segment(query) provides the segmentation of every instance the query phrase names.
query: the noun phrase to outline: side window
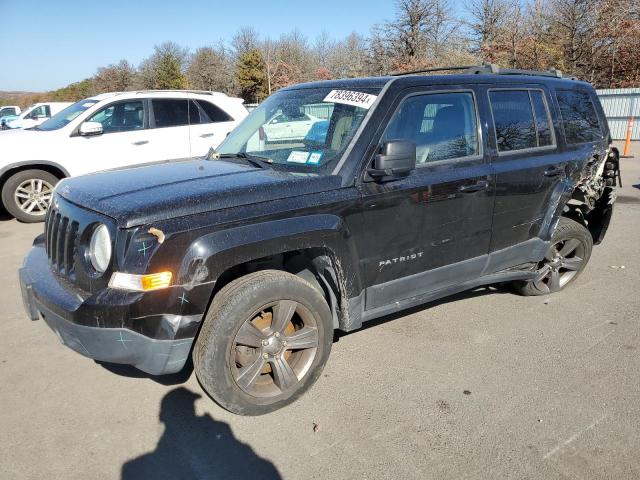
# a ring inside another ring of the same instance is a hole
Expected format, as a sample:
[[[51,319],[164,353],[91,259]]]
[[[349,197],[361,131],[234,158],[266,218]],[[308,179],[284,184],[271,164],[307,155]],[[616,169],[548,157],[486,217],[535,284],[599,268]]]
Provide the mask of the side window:
[[[443,160],[478,155],[480,151],[477,133],[477,121],[473,95],[469,92],[458,92],[454,93],[438,93],[417,95],[406,98],[402,103],[391,120],[383,137],[383,141],[398,139],[408,140],[416,143],[417,163],[422,164]]]
[[[47,111],[48,107],[49,106],[41,105],[32,110],[32,111],[24,117],[27,119],[36,119],[40,117],[46,116],[50,116],[51,115],[47,115]]]
[[[501,152],[534,148],[538,146],[533,112],[528,90],[501,90],[489,92],[490,99],[496,133],[498,149]]]
[[[201,112],[201,123],[213,123],[220,122],[233,121],[233,118],[221,109],[215,105],[209,102],[201,100],[196,101],[200,106],[202,110]],[[205,115],[202,114],[204,112]]]
[[[103,133],[113,133],[130,131],[143,129],[144,125],[144,110],[142,101],[137,100],[115,103],[107,106],[100,110],[88,119],[88,121],[101,123],[103,127]]]
[[[184,126],[189,125],[188,103],[186,99],[153,99],[152,102],[154,118],[155,118],[155,127],[158,128]]]
[[[539,90],[530,90],[530,96],[533,107],[535,118],[536,128],[538,139],[538,146],[548,146],[553,144],[553,140],[551,128],[551,124],[549,112],[544,97],[544,93]]]
[[[568,144],[577,144],[599,140],[603,137],[596,112],[588,93],[583,91],[575,90],[557,90],[556,94],[560,108],[566,140]]]

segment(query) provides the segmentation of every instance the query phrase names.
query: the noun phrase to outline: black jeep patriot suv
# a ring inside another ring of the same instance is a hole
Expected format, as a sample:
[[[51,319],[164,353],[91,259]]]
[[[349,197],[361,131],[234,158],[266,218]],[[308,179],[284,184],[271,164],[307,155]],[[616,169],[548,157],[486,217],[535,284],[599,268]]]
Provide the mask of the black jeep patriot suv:
[[[215,401],[232,412],[248,415],[265,414],[293,401],[314,384],[329,356],[335,330],[350,331],[375,318],[480,285],[509,282],[523,295],[544,295],[562,290],[584,270],[594,245],[602,240],[611,218],[619,163],[601,106],[591,85],[551,72],[502,71],[486,67],[450,75],[413,75],[328,81],[298,85],[280,90],[261,104],[219,147],[205,158],[100,173],[64,180],[57,186],[43,234],[36,238],[19,274],[25,307],[31,319],[43,318],[65,344],[82,355],[102,361],[130,364],[155,376],[180,371],[191,354],[199,382]]]

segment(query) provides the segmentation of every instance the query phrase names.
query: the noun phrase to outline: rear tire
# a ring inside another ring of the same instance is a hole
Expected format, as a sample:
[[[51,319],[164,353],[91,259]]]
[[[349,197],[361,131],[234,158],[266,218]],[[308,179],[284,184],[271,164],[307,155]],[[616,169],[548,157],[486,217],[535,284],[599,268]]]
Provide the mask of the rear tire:
[[[562,290],[577,278],[587,265],[592,251],[593,239],[590,233],[582,224],[565,217],[561,217],[558,226],[551,239],[551,245],[544,258],[537,266],[538,277],[530,281],[513,283],[515,290],[522,295],[529,296],[545,295]]]
[[[228,284],[216,294],[207,313],[193,351],[194,369],[203,389],[222,407],[234,413],[244,415],[262,415],[283,407],[293,402],[308,390],[318,378],[329,356],[333,339],[333,325],[329,306],[320,292],[303,279],[287,272],[272,270],[265,270],[246,275]]]
[[[59,180],[57,177],[46,171],[37,169],[30,169],[17,172],[7,179],[2,189],[2,201],[4,206],[9,213],[19,221],[27,223],[43,222],[52,197],[53,189]]]

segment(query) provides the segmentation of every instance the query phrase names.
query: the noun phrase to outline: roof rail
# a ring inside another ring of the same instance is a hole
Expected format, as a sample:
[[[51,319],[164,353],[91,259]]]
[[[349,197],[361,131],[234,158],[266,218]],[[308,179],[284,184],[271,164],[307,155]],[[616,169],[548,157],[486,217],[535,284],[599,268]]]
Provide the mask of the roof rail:
[[[483,63],[482,65],[470,66],[459,66],[439,67],[400,73],[393,73],[392,76],[399,76],[442,71],[453,71],[460,70],[465,74],[484,74],[507,75],[522,75],[541,76],[576,80],[576,77],[567,77],[563,76],[562,72],[554,68],[544,71],[527,70],[517,69],[504,69],[494,64],[488,63]]]
[[[148,89],[146,90],[137,90],[136,93],[155,93],[159,92],[164,93],[177,93],[175,92],[184,93],[200,94],[209,95],[227,95],[222,92],[201,90],[174,89]]]
[[[424,73],[436,72],[441,71],[467,70],[469,69],[478,68],[478,66],[449,66],[445,67],[439,67],[403,72],[391,73],[390,76],[400,76],[417,74]]]

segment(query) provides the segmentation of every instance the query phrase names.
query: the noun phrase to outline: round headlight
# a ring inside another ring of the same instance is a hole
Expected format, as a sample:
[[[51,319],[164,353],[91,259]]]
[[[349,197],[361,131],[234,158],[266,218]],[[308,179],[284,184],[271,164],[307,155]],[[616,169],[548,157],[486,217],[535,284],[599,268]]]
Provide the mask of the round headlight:
[[[108,229],[104,224],[100,224],[94,231],[90,239],[89,256],[92,265],[95,270],[100,273],[105,272],[108,267],[112,255],[111,241]]]

